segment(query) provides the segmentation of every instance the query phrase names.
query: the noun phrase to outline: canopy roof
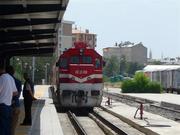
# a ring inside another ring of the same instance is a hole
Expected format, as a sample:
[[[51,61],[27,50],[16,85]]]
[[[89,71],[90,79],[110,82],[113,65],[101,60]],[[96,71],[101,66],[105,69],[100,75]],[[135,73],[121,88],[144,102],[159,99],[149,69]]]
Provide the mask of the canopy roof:
[[[13,56],[21,56],[30,55],[32,56],[37,55],[52,54],[56,46],[56,33],[60,24],[65,11],[69,0],[0,0],[0,46],[1,48],[0,55]]]

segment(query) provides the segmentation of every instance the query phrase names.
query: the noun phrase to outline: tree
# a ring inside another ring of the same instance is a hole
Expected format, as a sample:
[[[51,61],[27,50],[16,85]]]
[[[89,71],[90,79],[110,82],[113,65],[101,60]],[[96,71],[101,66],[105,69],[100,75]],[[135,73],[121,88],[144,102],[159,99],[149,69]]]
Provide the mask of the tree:
[[[161,65],[163,63],[160,61],[153,61],[152,64],[155,65]]]
[[[34,81],[35,84],[41,84],[42,79],[46,78],[45,77],[46,70],[47,70],[47,74],[50,74],[51,70],[51,66],[53,65],[54,61],[55,61],[53,57],[36,57],[35,61],[35,65],[34,74],[35,74]],[[16,77],[18,77],[22,82],[23,80],[23,73],[26,72],[30,74],[31,77],[32,73],[32,57],[15,57],[11,60],[11,64],[14,66],[16,73]],[[44,67],[47,66],[47,62],[48,63],[48,67]],[[48,79],[49,81],[49,78]]]
[[[116,56],[111,56],[110,59],[106,59],[105,62],[106,60],[106,65],[103,70],[104,70],[104,75],[108,76],[109,77],[114,76],[119,74],[119,64],[118,60]]]
[[[144,66],[139,64],[136,62],[128,62],[127,65],[126,71],[130,76],[134,75],[137,70],[142,70]]]
[[[120,66],[119,71],[120,69],[120,74],[125,74],[126,73],[127,63],[125,56],[122,56],[121,60],[120,61]]]

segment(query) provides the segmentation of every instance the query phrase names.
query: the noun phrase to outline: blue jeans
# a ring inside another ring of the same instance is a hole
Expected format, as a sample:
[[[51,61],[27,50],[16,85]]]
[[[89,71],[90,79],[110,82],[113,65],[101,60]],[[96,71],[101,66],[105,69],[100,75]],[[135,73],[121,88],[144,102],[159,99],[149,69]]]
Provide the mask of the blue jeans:
[[[11,106],[8,106],[4,104],[0,104],[0,135],[11,135],[11,115],[12,117],[11,112]]]

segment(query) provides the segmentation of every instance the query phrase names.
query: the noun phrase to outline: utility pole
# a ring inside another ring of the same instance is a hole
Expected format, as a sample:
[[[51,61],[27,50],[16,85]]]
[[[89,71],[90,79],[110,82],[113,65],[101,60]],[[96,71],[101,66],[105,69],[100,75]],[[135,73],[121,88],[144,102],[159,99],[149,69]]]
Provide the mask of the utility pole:
[[[35,65],[35,57],[33,55],[32,60],[32,80],[34,83],[34,77]]]
[[[48,66],[51,64],[47,63],[45,65],[45,83],[47,86],[48,82]]]

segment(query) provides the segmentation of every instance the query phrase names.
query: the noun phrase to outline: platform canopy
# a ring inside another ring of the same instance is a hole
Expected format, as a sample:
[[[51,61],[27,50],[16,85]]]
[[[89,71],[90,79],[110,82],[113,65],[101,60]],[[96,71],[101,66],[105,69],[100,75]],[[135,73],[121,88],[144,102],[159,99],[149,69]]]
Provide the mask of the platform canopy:
[[[0,56],[28,56],[26,55],[32,56],[41,55],[52,54],[56,46],[56,35],[59,25],[60,24],[65,11],[69,0],[0,0]]]

